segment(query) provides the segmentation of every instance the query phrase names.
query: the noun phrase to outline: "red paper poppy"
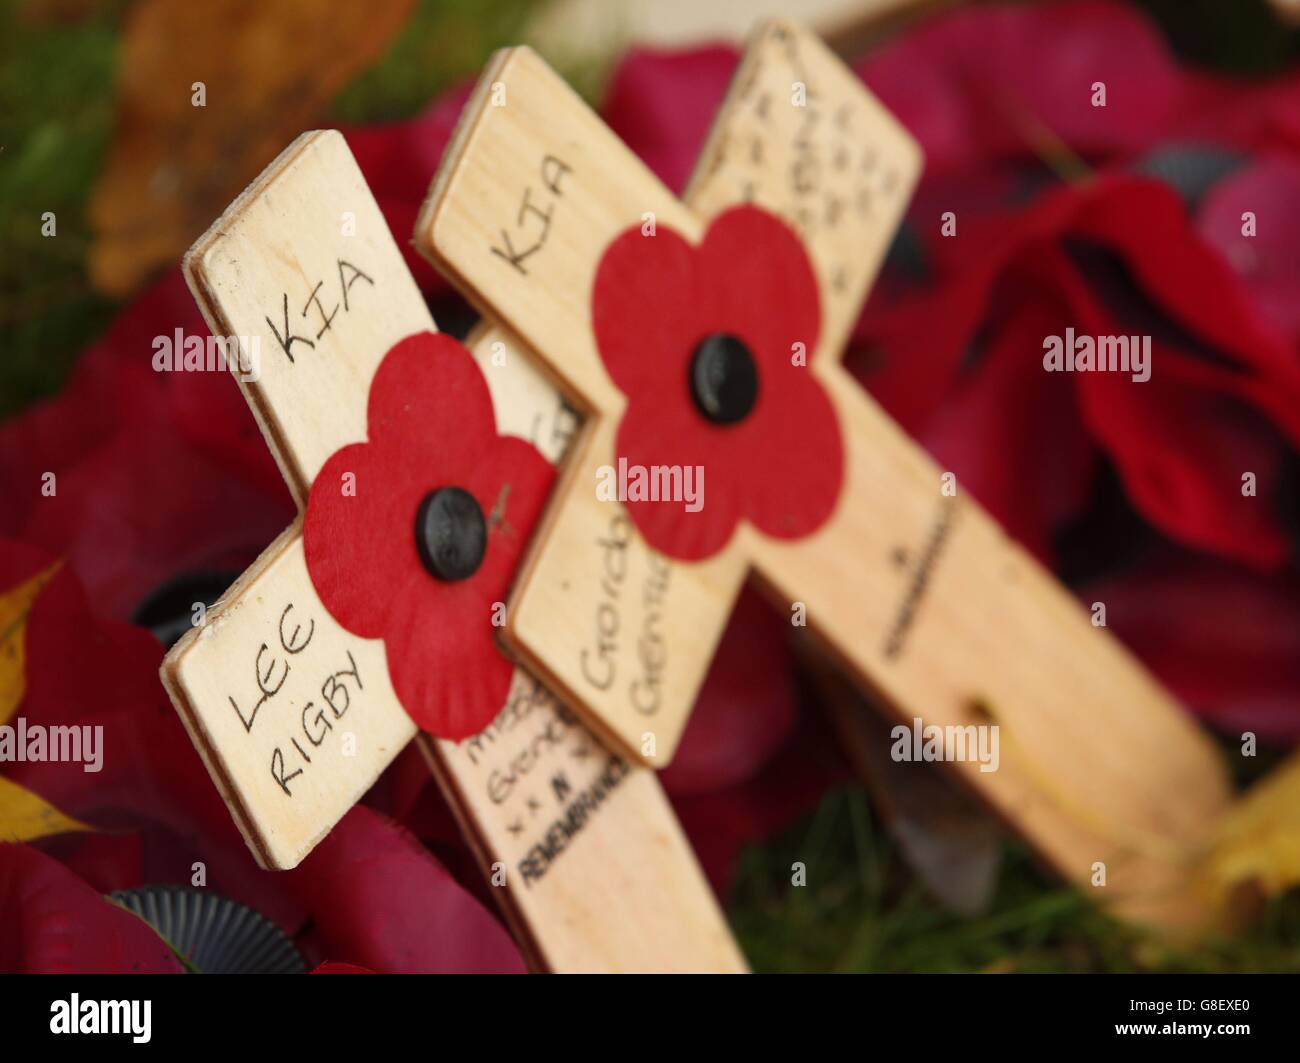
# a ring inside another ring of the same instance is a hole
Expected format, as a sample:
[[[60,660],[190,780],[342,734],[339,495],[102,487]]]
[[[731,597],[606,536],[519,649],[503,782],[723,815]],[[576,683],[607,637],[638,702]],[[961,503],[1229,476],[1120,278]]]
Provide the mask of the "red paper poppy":
[[[361,637],[384,639],[392,684],[405,709],[422,728],[443,738],[458,739],[480,732],[505,702],[513,667],[497,648],[493,627],[520,555],[554,478],[552,466],[525,440],[496,434],[493,406],[486,383],[466,348],[445,334],[420,333],[402,340],[386,355],[372,381],[368,402],[369,442],[342,447],[326,462],[311,489],[304,528],[307,566],[314,585],[328,611],[344,628]],[[461,578],[437,577],[426,565],[417,542],[417,521],[428,496],[445,488],[458,488],[476,502],[486,534],[480,564]]]
[[[663,226],[651,237],[632,227],[612,242],[598,266],[593,293],[593,326],[598,347],[611,378],[630,400],[617,434],[617,454],[629,471],[666,466],[705,470],[699,507],[686,498],[646,501],[628,490],[627,508],[651,546],[677,559],[698,560],[720,551],[742,517],[778,538],[798,538],[813,532],[832,512],[843,477],[842,444],[833,407],[798,351],[814,352],[820,329],[819,295],[813,268],[797,235],[778,218],[754,206],[741,206],[716,216],[698,248]],[[757,385],[739,416],[725,423],[708,415],[692,380],[703,340],[723,336],[742,344]]]

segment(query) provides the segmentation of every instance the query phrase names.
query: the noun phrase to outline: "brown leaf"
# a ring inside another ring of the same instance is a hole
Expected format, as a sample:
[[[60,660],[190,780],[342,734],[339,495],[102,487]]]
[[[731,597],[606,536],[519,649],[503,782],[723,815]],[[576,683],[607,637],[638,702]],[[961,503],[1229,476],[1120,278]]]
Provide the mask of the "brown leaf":
[[[20,17],[24,23],[30,26],[47,27],[53,25],[78,25],[94,17],[103,15],[109,7],[108,0],[28,0],[19,10]]]
[[[1001,863],[1003,833],[997,821],[935,765],[895,762],[890,755],[892,725],[837,673],[827,661],[804,645],[803,659],[821,696],[821,703],[839,736],[846,756],[859,779],[865,784],[906,861],[936,899],[955,913],[970,916],[986,911],[992,903]]]
[[[324,106],[352,77],[381,55],[410,13],[415,0],[378,0],[341,4],[318,0],[206,0],[202,3],[176,3],[171,0],[141,0],[130,11],[120,46],[114,141],[91,198],[89,212],[96,236],[88,257],[92,283],[103,293],[126,296],[160,265],[175,259],[290,140],[314,121]],[[193,105],[201,82],[207,105]]]

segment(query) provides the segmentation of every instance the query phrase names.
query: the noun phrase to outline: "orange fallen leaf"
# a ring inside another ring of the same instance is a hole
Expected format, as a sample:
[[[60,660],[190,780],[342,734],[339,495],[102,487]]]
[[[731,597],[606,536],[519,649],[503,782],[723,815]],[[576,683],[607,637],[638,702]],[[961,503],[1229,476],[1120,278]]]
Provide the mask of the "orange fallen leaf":
[[[14,716],[25,693],[25,639],[27,618],[40,591],[58,570],[62,562],[57,562],[23,583],[0,592],[0,724],[4,724]]]
[[[378,57],[409,16],[415,0],[371,0],[343,5],[320,0],[206,0],[202,3],[176,3],[171,0],[140,0],[129,12],[120,46],[114,140],[91,197],[88,213],[96,235],[88,256],[91,281],[98,290],[118,297],[130,293],[159,265],[175,260],[267,163],[315,119],[321,110],[350,79]]]

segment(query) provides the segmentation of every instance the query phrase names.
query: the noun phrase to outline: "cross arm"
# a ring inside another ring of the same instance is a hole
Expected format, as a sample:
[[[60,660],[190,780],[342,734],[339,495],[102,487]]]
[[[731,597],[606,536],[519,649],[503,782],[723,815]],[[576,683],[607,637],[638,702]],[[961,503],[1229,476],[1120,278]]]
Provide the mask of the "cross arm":
[[[343,136],[335,130],[303,133],[241,194],[184,257],[184,274],[214,335],[251,353],[251,366],[237,368],[236,376],[298,504],[303,505],[318,470],[339,445],[366,438],[365,394],[379,360],[399,340],[418,331],[434,331],[436,326]]]

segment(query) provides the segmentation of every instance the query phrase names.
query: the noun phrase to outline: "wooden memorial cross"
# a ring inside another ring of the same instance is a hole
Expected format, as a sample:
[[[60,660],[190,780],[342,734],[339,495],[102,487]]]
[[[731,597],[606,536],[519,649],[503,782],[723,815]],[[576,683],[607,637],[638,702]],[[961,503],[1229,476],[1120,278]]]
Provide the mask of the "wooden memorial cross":
[[[670,759],[738,591],[750,575],[896,720],[945,729],[998,724],[1002,756],[995,772],[971,758],[950,767],[1067,879],[1087,887],[1104,862],[1107,888],[1095,892],[1129,917],[1170,925],[1198,924],[1206,913],[1185,889],[1184,863],[1227,801],[1226,779],[1215,750],[1143,668],[884,414],[837,361],[920,171],[920,150],[907,133],[817,39],[787,22],[762,26],[749,44],[682,204],[670,193],[557,75],[527,48],[494,56],[462,118],[417,224],[416,243],[485,312],[514,333],[497,339],[534,352],[585,418],[512,591],[506,638],[547,685],[625,751],[660,766]]]
[[[460,383],[445,389],[454,409],[477,404],[496,416],[496,432],[534,438],[543,471],[562,454],[573,419],[554,391],[521,360],[490,371],[491,341],[470,341],[476,368],[453,342],[434,337],[435,324],[340,133],[316,131],[297,138],[185,256],[185,273],[213,334],[243,348],[240,383],[305,518],[300,516],[165,658],[163,681],[256,858],[267,869],[293,868],[364,793],[418,729],[397,695],[390,671],[402,647],[343,628],[323,602],[310,556],[315,490],[364,508],[362,525],[382,525],[383,484],[350,446],[341,476],[330,462],[345,445],[371,445],[401,415],[378,406],[371,384],[402,350],[418,351],[410,365],[426,374],[460,368]],[[421,734],[422,749],[484,868],[501,890],[503,909],[533,967],[555,971],[662,970],[744,971],[743,959],[653,772],[610,752],[525,672],[515,670],[507,698],[488,704],[490,726],[459,743]],[[345,572],[346,591],[368,588],[393,553],[417,554],[414,503],[399,542],[376,542],[365,563]],[[488,520],[485,566],[497,548],[491,537],[523,535],[518,498],[503,489]],[[490,636],[487,603],[453,613],[448,623],[470,625]],[[474,694],[473,661],[441,660],[437,665]],[[449,630],[410,625],[420,647],[451,644]],[[433,416],[426,422],[436,453],[445,425]],[[401,599],[404,587],[383,585],[369,593]],[[353,474],[351,497],[340,483]],[[515,438],[510,455],[528,448]]]

